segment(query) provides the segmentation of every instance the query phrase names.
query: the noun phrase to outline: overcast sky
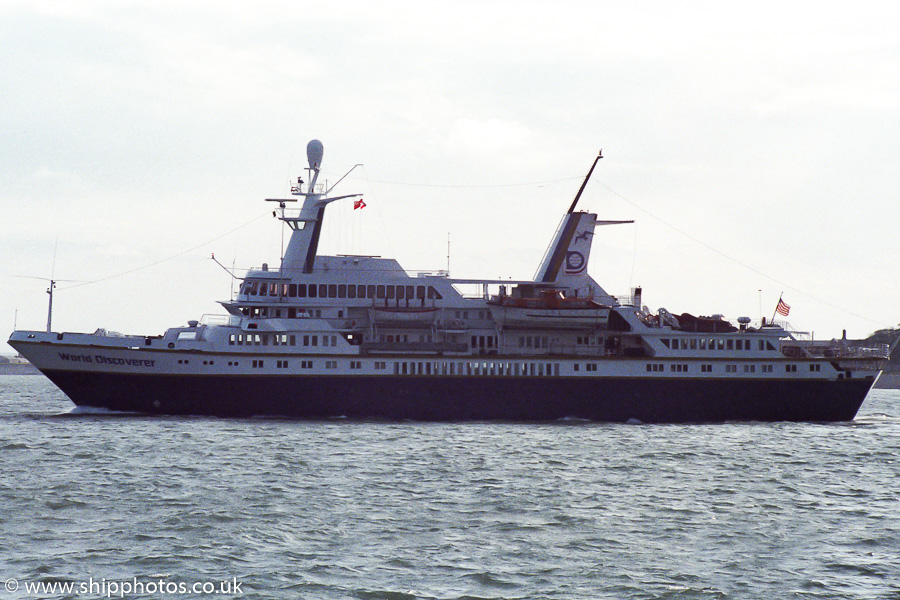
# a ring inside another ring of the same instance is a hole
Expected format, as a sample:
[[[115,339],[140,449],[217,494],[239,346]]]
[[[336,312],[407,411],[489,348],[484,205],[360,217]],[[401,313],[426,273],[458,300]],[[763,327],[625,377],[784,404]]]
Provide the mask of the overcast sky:
[[[771,316],[780,293],[791,306],[790,324],[819,338],[858,337],[900,323],[900,208],[900,4],[884,2],[824,3],[796,2],[291,2],[229,3],[0,1],[0,325],[39,330],[46,326],[47,282],[25,276],[62,279],[54,296],[54,331],[93,331],[99,327],[137,334],[156,334],[207,313],[225,312],[214,301],[228,299],[232,280],[209,256],[239,270],[279,261],[283,231],[264,198],[286,195],[292,178],[304,174],[306,142],[315,137],[324,143],[323,175],[333,182],[358,162],[363,164],[336,191],[363,193],[368,208],[354,212],[350,203],[330,205],[320,251],[392,256],[410,271],[446,268],[449,236],[452,277],[532,278],[550,238],[599,149],[605,154],[579,205],[607,219],[634,219],[637,223],[597,229],[589,272],[611,293],[624,295],[635,285],[643,286],[645,304],[677,313]]]

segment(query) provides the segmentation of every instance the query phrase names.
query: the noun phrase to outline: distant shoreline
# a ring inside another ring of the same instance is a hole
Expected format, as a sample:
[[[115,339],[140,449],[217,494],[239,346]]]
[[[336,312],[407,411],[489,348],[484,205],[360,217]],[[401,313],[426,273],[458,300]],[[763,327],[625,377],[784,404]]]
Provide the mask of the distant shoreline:
[[[0,375],[41,375],[40,371],[29,363],[0,363]]]
[[[883,372],[874,386],[875,389],[900,389],[900,372]]]

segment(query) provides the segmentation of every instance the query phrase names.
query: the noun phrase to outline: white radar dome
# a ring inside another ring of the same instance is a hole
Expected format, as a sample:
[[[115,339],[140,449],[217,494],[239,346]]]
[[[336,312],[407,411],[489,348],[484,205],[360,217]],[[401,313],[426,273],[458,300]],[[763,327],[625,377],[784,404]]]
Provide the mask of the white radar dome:
[[[311,169],[317,169],[320,167],[323,156],[324,149],[321,141],[314,139],[307,144],[307,154],[309,165]]]

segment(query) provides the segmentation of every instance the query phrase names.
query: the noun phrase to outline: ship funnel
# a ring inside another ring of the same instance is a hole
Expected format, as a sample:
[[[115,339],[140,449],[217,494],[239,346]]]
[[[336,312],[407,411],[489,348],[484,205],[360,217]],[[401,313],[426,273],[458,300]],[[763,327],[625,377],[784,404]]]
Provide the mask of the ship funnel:
[[[322,161],[324,149],[321,141],[314,139],[307,144],[307,155],[310,169],[314,170],[318,170]]]

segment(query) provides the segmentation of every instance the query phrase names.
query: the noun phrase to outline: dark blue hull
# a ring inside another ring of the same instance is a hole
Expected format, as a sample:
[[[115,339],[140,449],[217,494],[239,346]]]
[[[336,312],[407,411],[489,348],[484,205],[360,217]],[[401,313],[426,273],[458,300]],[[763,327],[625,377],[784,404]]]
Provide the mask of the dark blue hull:
[[[76,405],[121,411],[178,415],[206,415],[228,417],[273,416],[307,419],[335,418],[437,421],[497,420],[506,421],[545,421],[568,418],[622,423],[632,419],[647,423],[687,423],[739,421],[852,421],[873,383],[872,379],[815,380],[646,378],[476,377],[402,376],[177,376],[49,371],[45,373]]]

